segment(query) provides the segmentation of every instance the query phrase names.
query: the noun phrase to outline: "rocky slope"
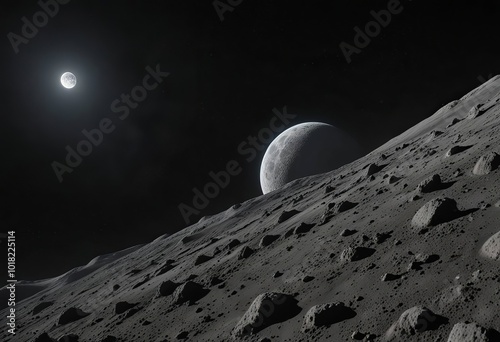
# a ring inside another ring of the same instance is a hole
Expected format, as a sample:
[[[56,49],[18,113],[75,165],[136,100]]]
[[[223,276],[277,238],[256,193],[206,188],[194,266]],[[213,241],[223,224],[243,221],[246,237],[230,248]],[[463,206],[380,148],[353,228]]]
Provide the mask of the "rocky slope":
[[[19,328],[14,338],[3,330],[2,341],[234,341],[386,341],[500,341],[500,122],[500,77],[496,77],[462,98],[447,105],[431,117],[364,157],[335,171],[294,181],[279,190],[234,206],[217,215],[209,217],[171,236],[163,236],[146,245],[131,249],[78,277],[47,280],[17,306]],[[19,291],[36,283],[18,285]]]

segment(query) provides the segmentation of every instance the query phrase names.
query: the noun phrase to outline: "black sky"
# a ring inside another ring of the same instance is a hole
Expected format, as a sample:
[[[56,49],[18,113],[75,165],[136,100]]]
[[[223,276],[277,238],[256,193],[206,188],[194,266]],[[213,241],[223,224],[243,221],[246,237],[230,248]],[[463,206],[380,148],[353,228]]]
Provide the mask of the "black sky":
[[[210,180],[209,171],[221,171],[229,160],[238,160],[243,170],[199,215],[192,217],[193,223],[203,216],[213,214],[261,193],[258,174],[263,151],[249,164],[237,150],[238,145],[268,125],[275,108],[297,115],[292,124],[309,121],[323,121],[345,130],[368,152],[432,114],[443,105],[460,97],[490,76],[499,73],[500,48],[497,41],[500,25],[496,1],[400,1],[404,9],[348,64],[339,47],[340,42],[353,43],[355,26],[363,27],[373,19],[369,11],[386,9],[389,1],[243,1],[220,20],[211,1],[92,1],[74,0],[60,6],[59,11],[27,44],[21,44],[17,55],[8,39],[9,31],[20,35],[23,15],[30,19],[42,8],[34,1],[3,5],[0,24],[3,33],[1,90],[2,97],[0,193],[0,220],[3,230],[12,229],[17,232],[17,266],[19,279],[37,279],[56,275],[87,262],[93,257],[152,240],[162,234],[176,232],[186,225],[177,207],[181,202],[191,205],[193,187],[201,189]],[[75,147],[84,137],[80,131],[96,128],[103,118],[110,118],[117,127],[60,183],[51,166],[53,161],[64,162],[66,145]],[[147,66],[170,73],[124,121],[109,108],[112,102],[142,82]],[[77,87],[70,91],[61,88],[59,77],[65,71],[72,71],[78,78]]]

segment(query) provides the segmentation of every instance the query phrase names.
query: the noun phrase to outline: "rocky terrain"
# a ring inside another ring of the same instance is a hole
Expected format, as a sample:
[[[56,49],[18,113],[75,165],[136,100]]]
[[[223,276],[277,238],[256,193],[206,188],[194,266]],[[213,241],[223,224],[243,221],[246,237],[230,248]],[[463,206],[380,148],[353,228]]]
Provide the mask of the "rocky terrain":
[[[18,331],[14,337],[3,330],[2,341],[81,341],[86,342],[135,341],[403,341],[500,341],[500,80],[497,76],[460,99],[445,106],[429,118],[357,161],[328,173],[296,180],[278,190],[233,206],[220,214],[204,218],[197,223],[171,236],[162,236],[148,244],[96,259],[88,265],[57,278],[36,282],[19,282],[17,295],[27,297],[17,305]],[[6,316],[8,310],[4,307],[0,315]]]

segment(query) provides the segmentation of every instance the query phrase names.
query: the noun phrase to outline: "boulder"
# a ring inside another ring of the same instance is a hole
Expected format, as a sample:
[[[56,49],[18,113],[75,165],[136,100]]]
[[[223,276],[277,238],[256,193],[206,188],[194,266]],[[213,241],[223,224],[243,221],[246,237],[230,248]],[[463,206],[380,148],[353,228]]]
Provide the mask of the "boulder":
[[[403,312],[397,322],[395,323],[394,330],[395,335],[401,336],[408,335],[414,335],[431,329],[437,324],[434,324],[438,321],[438,317],[429,309],[425,307],[421,306],[415,306]]]
[[[160,296],[168,296],[174,293],[175,289],[181,284],[179,284],[169,280],[162,282],[158,289],[157,295]]]
[[[500,231],[499,231],[488,239],[483,245],[481,249],[480,254],[484,257],[498,261],[500,261]]]
[[[495,339],[494,332],[483,327],[475,323],[456,323],[453,327],[449,335],[447,342],[489,342],[500,341],[497,339]]]
[[[302,331],[304,332],[316,327],[319,327],[334,324],[351,318],[357,315],[356,314],[355,311],[350,308],[345,306],[343,302],[333,302],[335,303],[330,303],[313,306],[305,315],[302,327]]]
[[[199,284],[195,282],[191,281],[187,281],[187,282],[183,284],[176,288],[173,294],[174,299],[174,303],[178,304],[182,304],[188,301],[190,305],[194,304],[197,301],[205,296],[209,291]]]
[[[301,308],[297,306],[297,300],[291,295],[273,292],[268,292],[258,295],[243,316],[237,324],[233,331],[233,336],[240,337],[247,335],[252,335],[274,324],[283,322],[290,319],[298,314],[301,310]]]
[[[421,228],[430,227],[453,220],[458,217],[459,212],[456,201],[452,199],[448,198],[437,198],[430,201],[420,208],[414,216],[411,222],[414,227]]]
[[[341,261],[346,262],[358,261],[368,257],[372,255],[375,251],[374,249],[365,247],[348,247],[341,252],[340,259]]]
[[[417,187],[416,191],[418,194],[429,193],[434,191],[439,190],[442,188],[442,182],[440,176],[437,174],[435,174],[428,178],[427,178],[420,183]]]
[[[87,313],[77,308],[71,307],[64,311],[59,317],[58,321],[58,325],[63,325],[79,320],[91,314]]]
[[[473,174],[478,175],[486,175],[497,169],[500,165],[500,155],[499,155],[495,152],[490,152],[480,157],[480,158],[475,165],[473,169]]]

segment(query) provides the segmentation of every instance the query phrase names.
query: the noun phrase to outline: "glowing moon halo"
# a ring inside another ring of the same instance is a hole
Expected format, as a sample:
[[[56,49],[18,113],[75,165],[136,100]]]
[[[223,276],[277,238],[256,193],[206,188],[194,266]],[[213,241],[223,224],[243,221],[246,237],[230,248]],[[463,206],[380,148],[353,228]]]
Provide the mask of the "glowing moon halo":
[[[76,77],[73,73],[69,72],[64,72],[60,79],[61,83],[65,88],[69,89],[73,88],[76,84],[77,80],[76,81]]]

